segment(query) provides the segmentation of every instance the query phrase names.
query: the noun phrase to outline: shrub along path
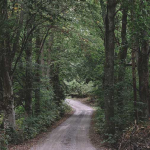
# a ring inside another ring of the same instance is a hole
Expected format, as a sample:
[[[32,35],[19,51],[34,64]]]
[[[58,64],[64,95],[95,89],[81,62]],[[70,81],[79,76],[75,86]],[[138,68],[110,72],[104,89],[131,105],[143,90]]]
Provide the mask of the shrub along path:
[[[93,110],[92,108],[85,105],[78,101],[70,100],[72,99],[67,99],[68,104],[74,109],[75,109],[75,113],[68,119],[47,135],[45,138],[41,139],[37,145],[32,147],[30,150],[96,150],[92,144],[91,144],[89,136],[89,131],[91,119],[91,116],[93,112]]]
[[[61,124],[71,116],[74,112],[73,110],[70,111],[65,113],[65,114],[60,120],[56,121],[53,125],[48,128],[47,129],[46,131],[41,133],[34,138],[24,142],[18,145],[9,145],[9,148],[7,149],[12,150],[28,150],[39,142],[40,139],[44,139],[44,138],[47,134],[47,133],[52,131],[53,130],[58,126]]]

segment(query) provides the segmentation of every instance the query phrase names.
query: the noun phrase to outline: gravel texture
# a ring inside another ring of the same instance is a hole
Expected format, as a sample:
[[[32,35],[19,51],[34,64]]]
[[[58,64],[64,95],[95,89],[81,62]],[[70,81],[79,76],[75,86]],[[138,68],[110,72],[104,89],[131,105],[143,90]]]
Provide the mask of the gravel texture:
[[[75,111],[75,113],[73,115],[60,125],[51,132],[46,135],[48,136],[46,136],[39,141],[37,145],[31,148],[30,150],[98,150],[91,144],[89,136],[89,131],[91,119],[91,116],[93,112],[93,109],[90,107],[85,105],[78,101],[70,100],[72,99],[67,99],[66,101]]]

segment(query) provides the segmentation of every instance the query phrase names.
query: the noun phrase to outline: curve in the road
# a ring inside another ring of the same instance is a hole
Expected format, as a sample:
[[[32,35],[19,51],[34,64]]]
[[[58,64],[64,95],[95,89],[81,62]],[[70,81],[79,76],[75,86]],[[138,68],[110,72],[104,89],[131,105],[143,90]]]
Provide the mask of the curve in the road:
[[[37,143],[39,144],[35,146],[30,149],[31,150],[96,150],[91,143],[89,137],[89,130],[91,118],[92,112],[93,114],[93,110],[92,108],[85,105],[78,101],[70,100],[72,99],[66,99],[67,103],[74,109],[75,109],[75,113],[69,118],[55,129],[47,135],[44,141]]]

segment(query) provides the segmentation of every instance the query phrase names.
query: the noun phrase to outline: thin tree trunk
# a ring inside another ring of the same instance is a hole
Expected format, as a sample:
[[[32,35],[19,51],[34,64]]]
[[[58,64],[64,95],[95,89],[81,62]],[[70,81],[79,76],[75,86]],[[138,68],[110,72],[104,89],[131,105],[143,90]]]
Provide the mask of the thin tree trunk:
[[[40,87],[41,77],[40,64],[41,66],[40,56],[37,56],[36,65],[37,63],[36,70],[36,75],[35,80],[36,84],[35,95],[35,114],[38,115],[40,114],[40,97],[41,99],[40,91]],[[38,35],[36,39],[36,53],[40,55],[42,54],[40,52],[39,54],[41,42],[39,35]]]
[[[137,47],[134,45],[132,49],[132,73],[133,87],[134,102],[135,117],[136,121],[138,119],[137,108],[137,93],[136,86],[137,88],[136,81],[136,57]]]
[[[104,83],[104,91],[105,111],[105,120],[107,131],[108,133],[113,134],[115,133],[115,128],[113,120],[112,120],[114,116],[114,56],[115,42],[114,37],[115,37],[114,33],[115,25],[114,21],[116,4],[116,0],[108,0],[107,3],[107,12],[105,22],[105,58],[104,75],[105,76]]]
[[[137,84],[136,77],[136,55],[138,51],[138,45],[137,40],[135,35],[133,35],[132,42],[133,40],[132,44],[133,42],[132,47],[132,55],[131,53],[132,61],[132,73],[133,87],[134,104],[134,113],[135,113],[134,115],[136,120],[138,119],[137,106],[137,89],[136,89],[137,87],[136,82]],[[134,23],[134,12],[132,8],[131,13],[131,19]],[[135,1],[133,0],[132,3],[133,7],[135,2]],[[133,29],[132,29],[133,31],[135,30]]]
[[[44,77],[45,76],[45,72],[44,63],[45,65],[44,56],[44,48],[42,48],[41,53],[41,62],[42,70],[41,68],[42,72],[42,76]]]
[[[25,108],[27,115],[30,115],[28,116],[32,115],[32,37],[30,37],[28,41],[28,44],[26,50],[26,77],[25,86],[26,90],[25,103]]]
[[[146,40],[146,37],[148,36],[146,32],[147,31],[143,31],[143,37],[141,51],[139,49],[138,58],[138,66],[139,82],[139,90],[140,102],[143,102],[144,106],[142,108],[142,116],[139,117],[150,117],[150,108],[149,91],[149,73],[148,69],[149,55],[149,42],[150,41]]]
[[[48,50],[48,56],[47,63],[48,67],[47,72],[47,77],[50,77],[49,74],[50,74],[50,70],[51,58],[51,52],[53,43],[53,39],[54,37],[52,32],[49,39],[49,43],[48,47],[49,45]]]
[[[42,62],[38,59],[36,63],[37,63],[36,74],[36,80],[35,78],[36,83],[35,96],[35,114],[38,115],[40,114],[40,101],[41,97],[40,90],[40,84],[41,80],[40,76],[41,78],[40,69],[40,62]]]
[[[2,80],[3,82],[2,77],[2,54],[0,57],[0,109],[1,111],[0,112],[1,114],[4,108],[3,107],[3,102],[4,104],[3,99],[3,85]],[[0,49],[3,49],[2,44],[2,42],[0,42]]]
[[[128,50],[127,43],[126,35],[127,23],[127,10],[125,9],[123,9],[122,16],[122,28],[121,35],[122,43],[122,47],[119,53],[119,63],[118,78],[119,87],[117,91],[118,99],[118,106],[119,112],[122,112],[123,110],[123,99],[125,99],[121,96],[123,91],[123,86],[122,86],[124,81],[126,66],[125,66],[126,64],[125,59],[126,61],[127,53],[127,48]]]

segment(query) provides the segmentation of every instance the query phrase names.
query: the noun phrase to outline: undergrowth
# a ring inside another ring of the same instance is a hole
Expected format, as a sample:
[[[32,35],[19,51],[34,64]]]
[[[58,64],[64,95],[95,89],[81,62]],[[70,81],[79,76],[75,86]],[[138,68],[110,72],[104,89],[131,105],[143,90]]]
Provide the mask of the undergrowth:
[[[36,116],[27,117],[27,118],[22,117],[18,119],[17,120],[16,122],[17,126],[16,130],[12,130],[11,128],[7,129],[5,135],[5,142],[3,137],[0,142],[2,142],[3,141],[8,144],[19,144],[25,141],[33,138],[37,136],[39,133],[47,131],[48,128],[50,127],[58,120],[67,113],[71,111],[71,107],[66,104],[67,103],[62,103],[62,104],[59,108],[55,109],[51,109],[50,111],[43,111],[40,115]],[[2,150],[2,147],[0,147],[0,150]]]

